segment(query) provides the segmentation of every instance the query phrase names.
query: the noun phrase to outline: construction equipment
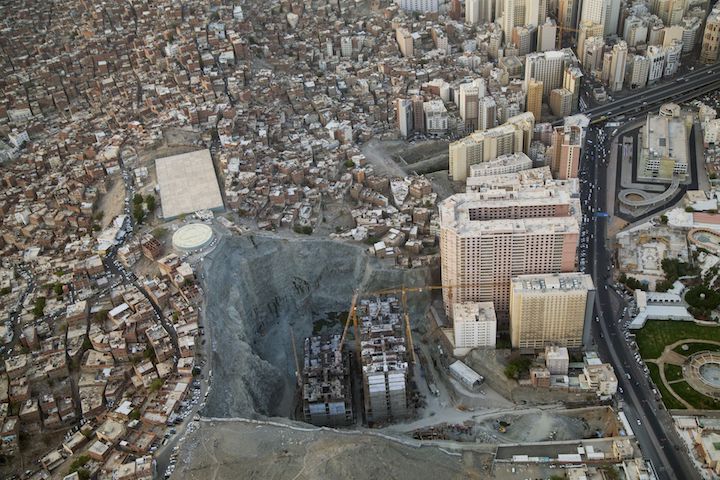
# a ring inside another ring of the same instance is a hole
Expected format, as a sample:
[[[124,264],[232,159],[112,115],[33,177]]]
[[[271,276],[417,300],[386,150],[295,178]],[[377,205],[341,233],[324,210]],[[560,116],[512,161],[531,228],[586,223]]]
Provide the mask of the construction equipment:
[[[342,335],[340,340],[340,344],[338,350],[341,354],[343,348],[350,322],[352,319],[354,326],[356,339],[359,338],[359,334],[358,329],[356,311],[355,312],[358,295],[359,292],[355,291],[352,298],[351,304],[344,327]]]
[[[293,354],[296,370],[296,380],[298,385],[302,385],[303,372],[300,368],[296,346],[294,334],[292,327],[293,326],[289,326],[290,333],[293,350]]]
[[[579,33],[580,31],[581,30],[565,26],[563,25],[558,25],[558,36],[556,46],[557,50],[561,50],[562,48],[562,43],[564,34],[566,31],[571,32]]]
[[[413,344],[409,318],[407,306],[406,295],[406,289],[403,287],[401,290],[401,303],[403,311],[406,332],[406,336],[408,344],[408,348],[412,355],[412,363],[416,363],[416,356]]]
[[[407,293],[448,289],[449,304],[452,303],[453,295],[453,289],[479,287],[482,285],[476,284],[462,284],[458,285],[429,285],[417,287],[407,287],[403,286],[362,293],[365,296],[371,296],[400,294],[402,304],[408,347],[412,354],[411,358],[413,362],[416,360],[413,342],[411,332],[409,316],[407,306]],[[340,342],[339,350],[341,353],[351,321],[354,327],[354,333],[356,345],[356,350],[359,358],[360,353],[358,320],[356,312],[356,306],[359,292],[355,291],[352,298],[351,305],[344,327]]]

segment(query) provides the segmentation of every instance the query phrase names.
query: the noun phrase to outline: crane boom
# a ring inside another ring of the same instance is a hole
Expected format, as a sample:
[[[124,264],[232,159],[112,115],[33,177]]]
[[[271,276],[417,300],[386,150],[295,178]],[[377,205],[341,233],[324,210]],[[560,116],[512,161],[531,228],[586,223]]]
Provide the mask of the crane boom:
[[[357,291],[355,291],[352,298],[351,304],[346,320],[340,342],[338,350],[341,354],[346,337],[349,326],[351,321],[355,315],[356,302],[358,297]],[[357,323],[356,321],[352,322],[356,325]],[[357,334],[357,330],[355,333]]]

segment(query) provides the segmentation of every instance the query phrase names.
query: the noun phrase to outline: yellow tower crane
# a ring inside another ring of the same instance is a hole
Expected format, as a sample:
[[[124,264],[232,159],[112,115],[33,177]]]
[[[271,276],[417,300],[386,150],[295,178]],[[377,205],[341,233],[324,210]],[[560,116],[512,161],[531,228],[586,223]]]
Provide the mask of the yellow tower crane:
[[[562,25],[558,25],[558,34],[556,47],[558,51],[559,50],[562,49],[562,42],[565,31],[579,33],[580,31],[581,30]]]
[[[407,303],[407,293],[448,289],[450,302],[452,304],[453,293],[453,289],[479,287],[479,284],[461,284],[459,285],[430,285],[415,287],[409,287],[403,286],[362,293],[364,296],[385,295],[400,294],[403,311],[406,335],[409,349],[412,353],[412,361],[416,360],[410,325]],[[352,298],[350,309],[348,313],[339,346],[339,352],[342,352],[348,330],[351,322],[353,323],[357,355],[360,356],[360,338],[359,333],[358,320],[356,312],[357,300],[360,295],[358,291],[355,291]]]

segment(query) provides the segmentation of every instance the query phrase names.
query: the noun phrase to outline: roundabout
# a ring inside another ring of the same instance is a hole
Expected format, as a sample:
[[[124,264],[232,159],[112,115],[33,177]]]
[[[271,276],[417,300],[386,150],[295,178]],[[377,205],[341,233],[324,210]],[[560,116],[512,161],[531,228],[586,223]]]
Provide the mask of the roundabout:
[[[707,351],[703,351],[694,354],[689,357],[683,371],[686,380],[693,388],[706,395],[720,400],[720,353]]]

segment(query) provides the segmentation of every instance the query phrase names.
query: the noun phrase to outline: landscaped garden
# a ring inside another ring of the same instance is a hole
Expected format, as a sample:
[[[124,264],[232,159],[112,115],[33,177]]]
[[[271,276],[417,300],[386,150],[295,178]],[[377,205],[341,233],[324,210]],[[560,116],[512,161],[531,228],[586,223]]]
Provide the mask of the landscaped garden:
[[[641,356],[646,359],[651,359],[658,358],[662,353],[666,346],[685,339],[711,340],[720,341],[720,327],[706,326],[696,324],[692,322],[676,321],[667,321],[651,320],[646,323],[645,326],[636,333],[636,340]]]

